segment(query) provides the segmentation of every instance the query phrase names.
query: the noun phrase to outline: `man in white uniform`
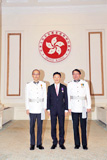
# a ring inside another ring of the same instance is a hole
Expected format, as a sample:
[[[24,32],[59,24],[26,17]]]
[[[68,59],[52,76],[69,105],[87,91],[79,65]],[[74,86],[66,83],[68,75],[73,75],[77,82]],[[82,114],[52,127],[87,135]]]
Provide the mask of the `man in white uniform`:
[[[40,75],[40,71],[37,69],[33,70],[32,73],[33,81],[27,84],[26,83],[25,99],[26,109],[26,113],[29,115],[30,119],[30,150],[34,150],[35,148],[35,122],[37,118],[37,148],[41,149],[45,149],[44,148],[42,145],[42,123],[44,118],[45,120],[45,111],[47,103],[46,104],[47,100],[46,85],[44,82],[40,81],[39,82]]]
[[[91,110],[91,101],[89,87],[87,82],[81,79],[80,78],[81,74],[80,70],[76,69],[75,69],[72,71],[73,79],[70,83],[69,81],[67,89],[68,91],[68,104],[69,112],[71,112],[73,123],[74,137],[75,145],[75,149],[79,149],[80,145],[79,127],[79,119],[80,121],[81,127],[82,143],[83,149],[88,149],[87,146],[87,132],[86,134],[87,128],[87,112],[90,112]]]

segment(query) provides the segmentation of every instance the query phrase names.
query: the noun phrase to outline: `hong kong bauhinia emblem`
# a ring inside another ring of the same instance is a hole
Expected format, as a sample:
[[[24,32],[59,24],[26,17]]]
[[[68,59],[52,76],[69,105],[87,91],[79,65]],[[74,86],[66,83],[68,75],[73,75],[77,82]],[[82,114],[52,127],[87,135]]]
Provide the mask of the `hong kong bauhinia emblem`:
[[[63,60],[68,57],[69,53],[70,55],[71,48],[71,44],[70,40],[67,35],[60,31],[50,31],[46,33],[42,36],[42,37],[39,42],[39,51],[42,57],[48,61],[56,63],[57,62],[59,62]]]

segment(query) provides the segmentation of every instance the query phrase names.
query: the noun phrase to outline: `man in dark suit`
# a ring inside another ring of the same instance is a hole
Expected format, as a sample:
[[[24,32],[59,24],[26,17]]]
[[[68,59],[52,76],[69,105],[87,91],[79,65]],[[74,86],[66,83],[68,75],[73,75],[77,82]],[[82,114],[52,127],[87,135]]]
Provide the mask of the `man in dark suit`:
[[[68,102],[67,91],[67,87],[64,85],[60,83],[61,77],[61,73],[57,72],[56,71],[53,75],[54,84],[50,85],[48,88],[47,106],[48,113],[51,117],[51,136],[53,140],[53,144],[51,148],[51,149],[55,149],[57,147],[57,143],[58,141],[56,135],[56,130],[57,118],[58,116],[59,128],[59,145],[61,149],[66,149],[64,145],[64,128],[65,114],[67,114],[68,110]]]

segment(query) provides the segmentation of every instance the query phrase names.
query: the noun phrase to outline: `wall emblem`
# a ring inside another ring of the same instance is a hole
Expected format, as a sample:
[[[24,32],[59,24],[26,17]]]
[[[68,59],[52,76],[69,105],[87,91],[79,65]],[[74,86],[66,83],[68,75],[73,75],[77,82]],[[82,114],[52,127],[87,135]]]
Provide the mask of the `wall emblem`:
[[[42,37],[39,42],[39,51],[42,57],[48,61],[52,62],[54,63],[59,62],[63,60],[68,57],[69,54],[71,50],[71,44],[70,40],[67,35],[60,31],[50,31],[46,33],[42,36]]]

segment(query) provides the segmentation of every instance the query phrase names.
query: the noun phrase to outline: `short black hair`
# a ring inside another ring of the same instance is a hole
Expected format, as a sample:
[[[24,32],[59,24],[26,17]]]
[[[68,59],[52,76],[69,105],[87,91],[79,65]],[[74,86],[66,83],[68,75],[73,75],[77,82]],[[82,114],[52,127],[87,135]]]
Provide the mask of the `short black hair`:
[[[72,72],[72,76],[75,71],[79,72],[80,76],[81,75],[81,71],[78,69],[74,69]]]
[[[36,69],[35,68],[32,72],[32,76],[33,75],[35,71],[38,71],[40,75],[40,70]]]
[[[53,78],[57,73],[61,78],[61,73],[57,72],[55,72],[54,74],[53,72]]]

